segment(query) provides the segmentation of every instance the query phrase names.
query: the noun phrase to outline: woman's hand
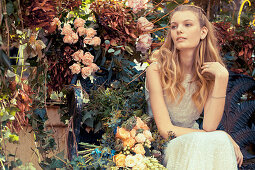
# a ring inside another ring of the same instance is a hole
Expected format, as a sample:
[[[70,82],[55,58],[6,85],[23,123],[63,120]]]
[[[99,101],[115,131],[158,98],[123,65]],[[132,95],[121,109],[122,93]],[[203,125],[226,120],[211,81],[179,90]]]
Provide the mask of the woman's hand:
[[[230,135],[227,133],[227,134],[233,145],[235,153],[237,159],[237,163],[239,166],[240,168],[243,162],[243,155],[241,151],[240,152],[240,148]]]
[[[202,70],[201,74],[202,74],[206,72],[213,74],[216,77],[228,77],[229,74],[226,68],[218,62],[204,62],[204,63],[201,68]]]

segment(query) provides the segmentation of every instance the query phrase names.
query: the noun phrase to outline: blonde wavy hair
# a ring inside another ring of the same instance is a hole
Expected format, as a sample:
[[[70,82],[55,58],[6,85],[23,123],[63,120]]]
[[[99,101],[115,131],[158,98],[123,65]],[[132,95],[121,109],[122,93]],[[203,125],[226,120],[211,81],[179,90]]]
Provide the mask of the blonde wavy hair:
[[[225,66],[219,54],[219,49],[217,45],[217,39],[215,33],[215,29],[213,25],[209,21],[205,15],[205,13],[202,8],[192,5],[180,5],[171,13],[170,18],[170,22],[174,13],[178,11],[190,11],[194,12],[197,16],[200,22],[200,27],[207,27],[208,31],[206,38],[200,41],[195,51],[194,56],[194,62],[192,68],[192,73],[193,73],[191,81],[195,83],[197,87],[195,92],[193,93],[192,98],[195,105],[199,112],[202,112],[203,108],[208,97],[213,87],[214,81],[214,77],[207,73],[201,74],[201,67],[204,62],[218,62]],[[178,50],[174,45],[170,32],[170,28],[162,46],[152,54],[151,58],[156,59],[160,67],[159,71],[161,83],[164,91],[167,97],[170,102],[175,102],[179,93],[179,97],[178,104],[182,100],[185,90],[182,84],[184,77],[183,69],[182,69],[179,57]]]

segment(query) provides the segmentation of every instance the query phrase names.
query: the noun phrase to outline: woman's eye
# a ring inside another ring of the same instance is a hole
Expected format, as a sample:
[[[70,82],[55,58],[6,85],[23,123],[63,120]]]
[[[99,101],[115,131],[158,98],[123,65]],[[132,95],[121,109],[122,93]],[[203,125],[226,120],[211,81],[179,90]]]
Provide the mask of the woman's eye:
[[[192,25],[190,24],[185,24],[185,26],[189,27],[190,26]]]
[[[171,26],[171,29],[175,29],[177,27],[175,26]]]

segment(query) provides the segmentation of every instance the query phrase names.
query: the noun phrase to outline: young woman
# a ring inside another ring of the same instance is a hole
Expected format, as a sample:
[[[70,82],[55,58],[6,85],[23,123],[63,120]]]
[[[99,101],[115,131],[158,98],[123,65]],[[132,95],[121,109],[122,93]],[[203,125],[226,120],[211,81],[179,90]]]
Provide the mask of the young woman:
[[[204,12],[200,7],[189,5],[181,5],[174,10],[170,17],[170,28],[163,44],[161,48],[153,53],[152,58],[156,60],[147,68],[146,75],[146,97],[149,107],[149,112],[152,112],[154,118],[158,129],[161,136],[167,139],[170,132],[177,137],[170,141],[165,151],[165,163],[168,169],[175,170],[228,170],[237,169],[237,165],[241,166],[243,161],[243,156],[239,147],[229,134],[223,131],[216,130],[222,117],[225,103],[226,90],[228,82],[228,78],[229,74],[222,61],[217,46],[217,40],[215,35],[213,26],[206,17]],[[202,112],[204,109],[203,129],[199,129],[198,125],[196,122]]]

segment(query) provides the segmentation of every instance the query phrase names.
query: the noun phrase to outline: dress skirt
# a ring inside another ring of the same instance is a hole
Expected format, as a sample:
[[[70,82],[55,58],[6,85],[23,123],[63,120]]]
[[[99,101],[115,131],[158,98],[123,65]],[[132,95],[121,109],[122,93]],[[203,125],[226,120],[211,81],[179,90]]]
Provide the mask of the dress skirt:
[[[221,131],[214,131],[212,132],[194,132],[180,136],[170,141],[166,147],[164,155],[165,155],[164,162],[168,170],[237,170],[237,162],[233,146],[229,138],[225,132]]]

